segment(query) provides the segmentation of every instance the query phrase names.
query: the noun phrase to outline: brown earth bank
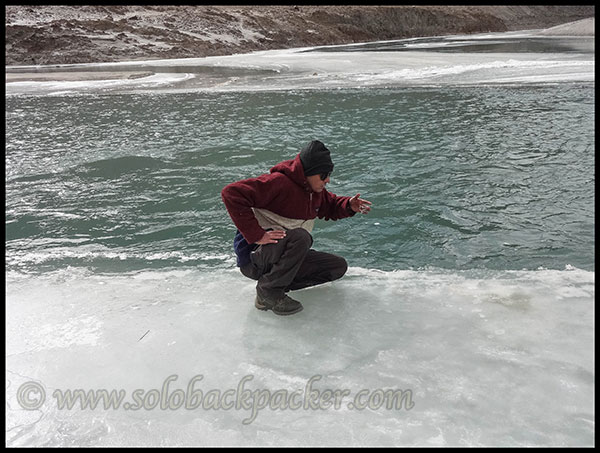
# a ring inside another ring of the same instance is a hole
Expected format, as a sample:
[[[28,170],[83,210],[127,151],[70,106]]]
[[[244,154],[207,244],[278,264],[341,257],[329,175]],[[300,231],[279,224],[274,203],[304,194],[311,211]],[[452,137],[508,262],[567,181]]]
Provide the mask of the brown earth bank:
[[[419,37],[546,28],[594,16],[595,6],[309,6],[36,6],[5,6],[5,64],[9,66],[88,63],[200,57],[241,53],[262,50],[340,44]]]

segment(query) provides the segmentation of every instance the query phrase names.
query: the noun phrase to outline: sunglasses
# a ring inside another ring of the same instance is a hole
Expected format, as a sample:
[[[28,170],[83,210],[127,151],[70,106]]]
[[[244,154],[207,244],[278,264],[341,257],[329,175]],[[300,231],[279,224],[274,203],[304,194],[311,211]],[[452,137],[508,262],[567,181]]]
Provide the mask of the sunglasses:
[[[331,171],[329,172],[320,174],[320,178],[323,182],[324,181],[330,176],[332,172]]]

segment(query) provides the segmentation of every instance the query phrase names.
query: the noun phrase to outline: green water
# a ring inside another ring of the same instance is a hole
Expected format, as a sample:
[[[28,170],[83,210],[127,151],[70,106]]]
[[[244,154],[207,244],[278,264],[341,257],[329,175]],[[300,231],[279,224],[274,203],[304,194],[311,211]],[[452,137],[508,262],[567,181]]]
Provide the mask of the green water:
[[[307,141],[318,138],[330,148],[335,165],[330,191],[339,195],[360,194],[374,204],[370,214],[336,222],[317,221],[314,248],[343,255],[351,266],[387,270],[431,267],[449,269],[563,269],[568,265],[594,271],[594,201],[595,191],[594,128],[594,84],[560,84],[544,86],[465,87],[241,93],[127,94],[68,96],[10,96],[6,98],[6,262],[8,270],[33,273],[75,266],[102,272],[122,272],[148,268],[194,267],[199,268],[235,268],[232,244],[235,229],[220,199],[220,189],[229,182],[261,174],[281,160],[292,158]]]

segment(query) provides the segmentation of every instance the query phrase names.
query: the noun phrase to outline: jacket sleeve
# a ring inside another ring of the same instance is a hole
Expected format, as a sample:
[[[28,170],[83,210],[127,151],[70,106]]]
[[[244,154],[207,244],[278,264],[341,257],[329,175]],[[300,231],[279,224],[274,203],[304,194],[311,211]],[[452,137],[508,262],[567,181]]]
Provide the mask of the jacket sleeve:
[[[321,207],[319,211],[318,217],[327,220],[337,220],[342,218],[351,217],[357,214],[351,209],[349,201],[352,198],[348,196],[338,196],[325,190],[323,192],[323,198]]]
[[[224,187],[221,192],[222,199],[233,222],[248,243],[252,244],[260,240],[263,236],[265,231],[259,224],[251,208],[260,208],[266,206],[277,196],[278,192],[275,188],[274,180],[276,176],[272,174],[266,174],[255,178],[251,178],[232,183]]]

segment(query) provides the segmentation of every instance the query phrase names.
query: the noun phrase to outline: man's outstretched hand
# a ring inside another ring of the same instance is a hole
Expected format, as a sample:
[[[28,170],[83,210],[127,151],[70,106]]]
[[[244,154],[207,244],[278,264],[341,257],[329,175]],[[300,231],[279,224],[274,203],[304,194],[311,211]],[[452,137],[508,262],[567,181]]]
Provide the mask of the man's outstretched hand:
[[[372,203],[366,200],[360,199],[360,192],[350,199],[350,203],[351,209],[355,212],[365,214],[369,212],[371,208]]]

